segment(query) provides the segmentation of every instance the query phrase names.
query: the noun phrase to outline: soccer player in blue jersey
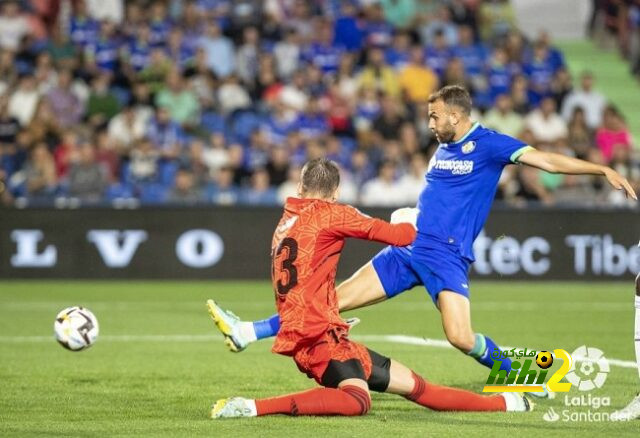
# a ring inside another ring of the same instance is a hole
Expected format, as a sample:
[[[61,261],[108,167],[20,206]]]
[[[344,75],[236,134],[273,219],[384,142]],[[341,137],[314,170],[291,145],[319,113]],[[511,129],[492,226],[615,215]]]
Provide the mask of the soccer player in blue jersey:
[[[471,99],[467,90],[459,86],[447,86],[432,95],[429,100],[429,125],[440,144],[430,162],[426,176],[427,184],[420,197],[417,207],[417,237],[412,245],[405,247],[387,247],[337,288],[340,310],[351,310],[391,298],[418,285],[423,285],[440,312],[445,335],[453,346],[489,368],[493,366],[492,352],[499,347],[490,337],[476,332],[471,328],[468,271],[474,260],[472,245],[485,223],[504,167],[509,164],[524,164],[554,173],[603,175],[615,189],[623,191],[633,199],[638,199],[627,180],[610,168],[562,155],[539,151],[512,137],[487,129],[470,119]],[[262,321],[244,322],[210,301],[209,311],[216,324],[225,336],[225,341],[232,351],[239,351],[255,340],[275,335],[279,326],[277,315]],[[411,209],[402,209],[394,213],[396,222],[411,221],[410,215]],[[502,369],[510,370],[511,364],[508,359],[502,362]]]

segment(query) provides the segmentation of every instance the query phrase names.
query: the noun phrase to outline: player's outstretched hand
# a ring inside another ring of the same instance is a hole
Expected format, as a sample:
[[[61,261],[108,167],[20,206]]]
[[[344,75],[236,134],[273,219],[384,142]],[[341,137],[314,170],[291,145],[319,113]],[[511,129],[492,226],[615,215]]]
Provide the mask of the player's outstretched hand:
[[[627,179],[614,170],[609,168],[606,168],[605,175],[609,183],[617,190],[623,190],[626,196],[636,200],[638,199],[636,194]]]
[[[417,224],[416,226],[417,221],[418,209],[416,208],[401,208],[396,210],[391,214],[391,218],[390,222],[393,224],[404,223],[409,223],[413,225],[417,230]]]

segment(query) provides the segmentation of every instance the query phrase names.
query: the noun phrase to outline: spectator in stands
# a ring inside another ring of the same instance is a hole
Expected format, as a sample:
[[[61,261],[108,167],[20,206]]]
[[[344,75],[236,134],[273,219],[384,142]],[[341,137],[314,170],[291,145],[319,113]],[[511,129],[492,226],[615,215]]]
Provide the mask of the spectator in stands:
[[[156,0],[152,2],[149,16],[150,28],[151,32],[150,43],[153,45],[162,45],[166,44],[171,29],[171,25],[165,1]],[[120,2],[123,0],[116,0]]]
[[[410,34],[406,31],[396,31],[395,36],[394,34],[392,45],[385,50],[385,57],[386,63],[392,67],[395,70],[399,72],[407,66],[410,60],[410,53],[412,45],[412,39]],[[424,53],[422,59],[424,62]]]
[[[362,205],[366,206],[389,207],[399,206],[404,204],[405,194],[401,185],[395,180],[396,174],[396,164],[391,161],[384,161],[381,165],[377,177],[365,183],[362,188],[360,201]]]
[[[102,165],[106,169],[109,182],[115,182],[120,173],[120,156],[115,142],[111,140],[107,130],[104,128],[99,128],[94,135],[94,142],[96,146],[96,161]]]
[[[156,146],[164,158],[169,159],[174,159],[178,157],[181,152],[184,136],[179,124],[171,119],[169,109],[165,107],[159,107],[156,111],[155,117],[149,123],[146,135],[149,140]]]
[[[183,30],[179,28],[172,28],[169,34],[168,38],[166,51],[169,59],[174,65],[180,69],[184,69],[188,66],[193,63],[193,59],[195,55],[195,49],[189,46],[185,40]]]
[[[122,154],[126,154],[136,142],[143,138],[146,132],[148,118],[144,110],[139,110],[134,105],[130,104],[123,108],[123,110],[109,121],[108,128],[108,134],[111,140],[114,141],[116,149],[120,151]]]
[[[260,35],[258,29],[254,27],[248,27],[243,30],[243,43],[238,49],[236,55],[236,71],[240,79],[246,83],[249,84],[253,83],[258,73],[258,62],[260,47]]]
[[[277,197],[279,204],[284,205],[287,198],[292,197],[298,197],[298,193],[300,178],[301,167],[296,165],[297,166],[290,166],[287,175],[287,179],[278,187],[277,192]]]
[[[57,181],[54,161],[45,143],[38,143],[31,149],[30,157],[25,166],[25,182],[26,194],[28,198],[36,201],[45,199],[54,194],[57,189]]]
[[[8,107],[9,115],[17,119],[22,127],[29,125],[36,111],[41,96],[37,88],[37,84],[35,79],[32,75],[26,74],[20,78],[17,89],[14,91],[9,99]]]
[[[285,182],[288,176],[289,162],[289,158],[288,151],[283,147],[276,147],[271,149],[270,157],[265,168],[269,176],[269,181],[272,186],[278,186]]]
[[[251,104],[251,98],[245,88],[241,86],[236,76],[231,75],[225,79],[216,92],[220,110],[223,115],[228,115],[238,110],[248,108]]]
[[[374,177],[376,173],[375,168],[365,150],[361,149],[357,149],[352,155],[351,158],[350,169],[353,176],[354,182],[360,189],[366,182]]]
[[[8,92],[9,85],[14,85],[18,79],[18,71],[15,64],[15,55],[11,51],[4,49],[0,49],[0,92],[4,93]]]
[[[511,86],[510,95],[513,105],[514,111],[522,115],[526,115],[530,110],[532,106],[530,99],[528,89],[528,81],[524,75],[519,75],[514,78]]]
[[[582,107],[576,107],[573,112],[568,124],[568,142],[571,146],[577,158],[587,159],[588,161],[591,150],[594,146],[594,132],[587,126],[585,112]]]
[[[240,202],[246,205],[267,206],[277,205],[278,203],[276,191],[270,184],[269,175],[265,169],[256,169],[251,177],[250,185],[242,190],[240,198]]]
[[[330,132],[329,122],[320,99],[316,97],[311,97],[306,105],[306,109],[303,114],[302,113],[298,119],[298,129],[303,138],[316,138],[324,136]]]
[[[444,73],[442,81],[444,86],[453,85],[458,85],[463,86],[475,93],[477,91],[472,89],[472,85],[473,86],[470,80],[466,75],[463,64],[461,60],[457,58],[452,58],[448,63]]]
[[[524,121],[522,116],[514,111],[510,96],[501,93],[496,100],[495,107],[488,111],[483,118],[483,125],[488,128],[490,128],[510,136],[517,138],[521,132],[524,126]]]
[[[52,109],[47,100],[42,99],[38,104],[33,118],[26,129],[34,142],[46,142],[49,146],[51,148],[58,142],[61,134],[61,129],[55,114]]]
[[[470,26],[460,26],[458,36],[458,43],[452,47],[452,56],[460,59],[463,63],[466,74],[474,84],[476,84],[482,81],[486,66],[486,59],[490,56],[487,48],[481,43],[475,41],[473,30]],[[474,88],[479,88],[478,85],[474,85]]]
[[[335,73],[337,71],[341,57],[344,52],[344,48],[336,44],[334,40],[333,28],[329,22],[321,21],[317,21],[315,33],[316,37],[312,41],[307,50],[303,52],[303,58],[306,62],[315,66],[321,70],[325,74]]]
[[[86,203],[96,203],[100,201],[109,181],[108,172],[105,166],[97,161],[95,147],[90,144],[86,143],[79,146],[78,150],[77,159],[70,164],[68,175],[68,194],[72,197],[77,198]]]
[[[624,149],[631,149],[632,145],[632,141],[630,133],[626,125],[623,117],[619,112],[615,106],[609,106],[604,109],[603,122],[596,132],[596,144],[602,154],[606,163],[610,162],[614,154],[615,148]]]
[[[54,26],[52,29],[52,34],[46,46],[46,51],[51,57],[55,65],[65,69],[74,70],[79,66],[79,61],[76,55],[76,50],[68,35],[58,26]]]
[[[555,100],[551,97],[545,97],[541,102],[539,107],[530,113],[525,119],[525,125],[527,129],[531,130],[537,142],[542,142],[551,143],[563,138],[566,138],[568,133],[566,123],[556,111]]]
[[[593,88],[594,84],[593,74],[588,71],[582,72],[580,83],[580,89],[575,90],[567,96],[562,107],[562,115],[565,120],[569,121],[575,109],[579,107],[584,110],[588,127],[593,130],[597,129],[602,123],[603,112],[607,103],[606,98],[600,93]]]
[[[130,154],[129,173],[128,177],[134,182],[145,182],[154,181],[158,175],[159,171],[159,165],[160,153],[154,146],[153,142],[147,138],[143,138],[136,143]]]
[[[524,64],[523,69],[523,73],[527,76],[529,83],[529,92],[530,90],[529,100],[533,105],[537,105],[542,99],[551,94],[551,86],[556,67],[550,55],[548,47],[543,43],[537,42],[533,49],[533,55],[530,61]]]
[[[364,30],[366,45],[370,47],[386,48],[390,45],[393,37],[393,26],[385,20],[383,7],[378,3],[371,3],[365,9],[366,20],[365,23]]]
[[[287,79],[293,75],[299,68],[299,61],[301,52],[300,47],[300,39],[298,34],[295,29],[289,28],[284,30],[284,38],[276,43],[274,47],[274,56],[276,61],[278,76],[284,79]]]
[[[195,125],[199,119],[200,111],[200,104],[194,92],[187,88],[178,69],[172,69],[167,76],[166,81],[166,86],[159,90],[156,96],[156,104],[157,106],[166,108],[172,121],[173,121],[184,127],[191,127]]]
[[[157,93],[165,84],[166,77],[173,67],[172,66],[171,62],[162,48],[157,47],[152,49],[149,64],[147,67],[137,74],[136,79],[147,86],[151,93]]]
[[[103,21],[100,25],[100,30],[97,39],[86,45],[85,54],[85,67],[87,71],[94,75],[104,71],[115,75],[120,53],[120,43],[116,36],[116,29],[114,23],[109,21]]]
[[[422,42],[427,45],[434,44],[436,39],[442,37],[446,46],[449,47],[454,46],[458,41],[458,28],[451,20],[451,15],[450,11],[446,5],[441,3],[436,8],[435,14],[427,20],[427,21],[419,30]]]
[[[15,0],[3,1],[2,8],[2,12],[0,15],[0,47],[13,51],[17,50],[22,40],[31,30],[27,17],[21,13],[19,1]]]
[[[105,74],[100,74],[94,78],[92,82],[91,91],[87,104],[86,116],[91,125],[95,128],[105,126],[120,110],[120,102],[113,93],[111,93],[109,87],[111,79],[109,75]]]
[[[85,111],[84,104],[74,93],[71,88],[73,79],[72,73],[67,70],[62,70],[58,76],[58,83],[56,87],[49,91],[46,98],[60,127],[65,128],[77,125],[83,116]]]
[[[207,26],[205,35],[200,38],[198,46],[203,49],[206,56],[207,62],[211,70],[220,78],[224,78],[232,74],[235,70],[235,62],[234,47],[231,41],[223,35],[219,24],[215,21],[210,21]]]
[[[8,109],[9,101],[8,96],[4,95],[0,95],[0,158],[2,155],[2,151],[6,148],[11,146],[15,143],[17,135],[20,129],[20,124],[18,120],[9,114],[9,107]]]
[[[79,138],[78,133],[71,129],[67,129],[63,134],[60,142],[55,148],[53,154],[56,170],[57,178],[64,178],[67,176],[69,168],[75,160],[77,161],[79,145]]]
[[[399,179],[398,184],[402,193],[404,193],[403,205],[416,205],[420,195],[426,184],[427,162],[423,154],[416,153],[411,156],[409,171]]]
[[[424,64],[424,52],[421,46],[413,46],[410,51],[410,59],[408,65],[401,70],[399,77],[399,82],[403,91],[411,102],[424,101],[438,88],[438,78],[435,73]]]
[[[555,100],[557,108],[562,109],[568,96],[574,92],[572,76],[566,68],[562,67],[555,72],[551,85],[551,94]]]
[[[239,202],[240,198],[240,191],[234,183],[234,169],[228,166],[225,166],[216,173],[213,183],[207,188],[206,199],[207,201],[217,205],[233,205]]]
[[[400,128],[405,120],[402,109],[398,101],[392,96],[385,95],[381,99],[381,112],[377,119],[373,123],[373,130],[384,139],[396,139]]]
[[[124,46],[121,54],[123,70],[130,80],[134,79],[136,74],[149,67],[151,60],[151,55],[153,47],[151,40],[151,30],[148,24],[142,22],[135,30],[135,36],[129,44]]]
[[[407,28],[415,21],[417,9],[416,4],[416,0],[380,0],[385,18],[390,23],[396,28]]]
[[[210,176],[214,177],[220,169],[230,164],[230,158],[228,149],[227,149],[224,135],[220,133],[213,133],[210,137],[209,142],[203,148],[201,152],[201,160],[206,167]],[[202,142],[198,142],[200,145]]]
[[[4,169],[0,168],[0,206],[8,207],[12,205],[14,201],[13,197],[10,191],[7,179],[7,173]]]
[[[197,185],[193,174],[190,170],[183,168],[178,170],[175,179],[175,184],[169,191],[166,196],[166,201],[173,204],[188,205],[197,204],[203,200],[203,194],[201,189]]]
[[[69,27],[70,39],[75,46],[83,50],[97,41],[100,27],[99,22],[91,16],[89,14],[85,0],[79,0],[74,3],[73,13],[70,19]]]
[[[509,0],[488,0],[480,3],[478,12],[480,25],[480,32],[483,40],[490,41],[505,35],[515,27],[515,16],[512,5]]]
[[[109,20],[115,23],[121,23],[124,18],[124,0],[81,0],[81,2],[87,1],[88,14],[93,18],[97,20]]]
[[[442,79],[443,78],[448,65],[451,59],[451,52],[450,47],[443,30],[439,28],[435,33],[433,40],[428,43],[425,52],[427,65]]]
[[[35,68],[33,72],[35,78],[38,85],[38,89],[42,95],[45,95],[58,86],[59,78],[59,71],[65,71],[64,69],[56,69],[56,67],[53,63],[52,57],[47,53],[41,53],[37,55],[35,62]],[[70,71],[72,70],[65,70]]]
[[[395,71],[385,63],[384,52],[378,48],[371,48],[367,54],[367,64],[361,72],[359,78],[360,87],[365,88],[371,88],[381,93],[394,97],[400,96],[400,87],[397,75]]]
[[[628,179],[634,190],[640,188],[640,160],[633,157],[630,149],[624,145],[617,146],[614,146],[609,166]],[[609,191],[608,202],[613,205],[635,207],[635,202],[627,199],[623,194],[616,190]]]

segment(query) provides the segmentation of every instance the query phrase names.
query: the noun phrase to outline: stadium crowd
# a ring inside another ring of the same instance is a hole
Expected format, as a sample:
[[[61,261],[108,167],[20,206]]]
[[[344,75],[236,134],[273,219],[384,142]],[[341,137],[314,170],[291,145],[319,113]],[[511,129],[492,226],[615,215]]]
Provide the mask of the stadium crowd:
[[[593,6],[589,29],[590,33],[601,46],[607,48],[614,46],[618,48],[620,54],[630,62],[631,72],[640,81],[640,0],[592,0]]]
[[[472,91],[476,118],[486,126],[520,138],[536,147],[611,165],[640,189],[640,164],[622,114],[596,90],[591,72],[572,79],[561,54],[544,31],[530,42],[517,29],[509,0],[352,0],[348,1],[256,0],[50,0],[2,1],[0,9],[0,204],[19,206],[142,205],[165,204],[276,205],[295,192],[301,165],[309,158],[328,155],[343,167],[341,201],[368,206],[399,206],[415,204],[436,142],[428,128],[426,98],[441,85],[464,84]],[[595,177],[552,175],[521,166],[509,166],[501,179],[498,199],[511,205],[625,205],[626,201]]]

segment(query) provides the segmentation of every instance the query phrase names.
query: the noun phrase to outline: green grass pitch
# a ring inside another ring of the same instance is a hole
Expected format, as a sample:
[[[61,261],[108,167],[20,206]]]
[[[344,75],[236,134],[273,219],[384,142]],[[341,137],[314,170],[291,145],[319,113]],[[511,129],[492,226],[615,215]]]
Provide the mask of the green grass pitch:
[[[374,394],[371,414],[362,418],[295,418],[283,416],[236,420],[216,421],[208,419],[210,405],[218,398],[233,395],[264,397],[311,388],[314,383],[298,372],[291,359],[271,354],[269,341],[257,343],[239,355],[227,352],[206,313],[204,301],[211,296],[244,318],[268,317],[275,307],[268,282],[0,282],[0,436],[261,436],[490,436],[505,431],[524,436],[624,436],[638,436],[640,421],[627,423],[544,421],[541,416],[551,407],[559,413],[566,409],[563,394],[554,400],[537,402],[535,411],[527,414],[465,414],[432,412],[396,396]],[[570,352],[582,344],[601,348],[609,358],[633,361],[633,287],[631,283],[530,283],[505,281],[494,283],[476,281],[473,285],[472,310],[474,329],[492,336],[500,344],[542,349],[564,348]],[[386,303],[348,313],[362,319],[353,336],[398,334],[437,339],[444,339],[438,314],[425,292],[416,289]],[[369,347],[401,361],[432,381],[480,391],[489,371],[455,350],[378,341],[367,343]],[[53,319],[58,311],[69,305],[85,305],[97,315],[101,327],[100,339],[91,349],[76,354],[65,350],[52,339]],[[627,403],[640,387],[637,370],[613,366],[604,387],[590,394],[611,397],[611,406],[599,408],[607,413]]]

